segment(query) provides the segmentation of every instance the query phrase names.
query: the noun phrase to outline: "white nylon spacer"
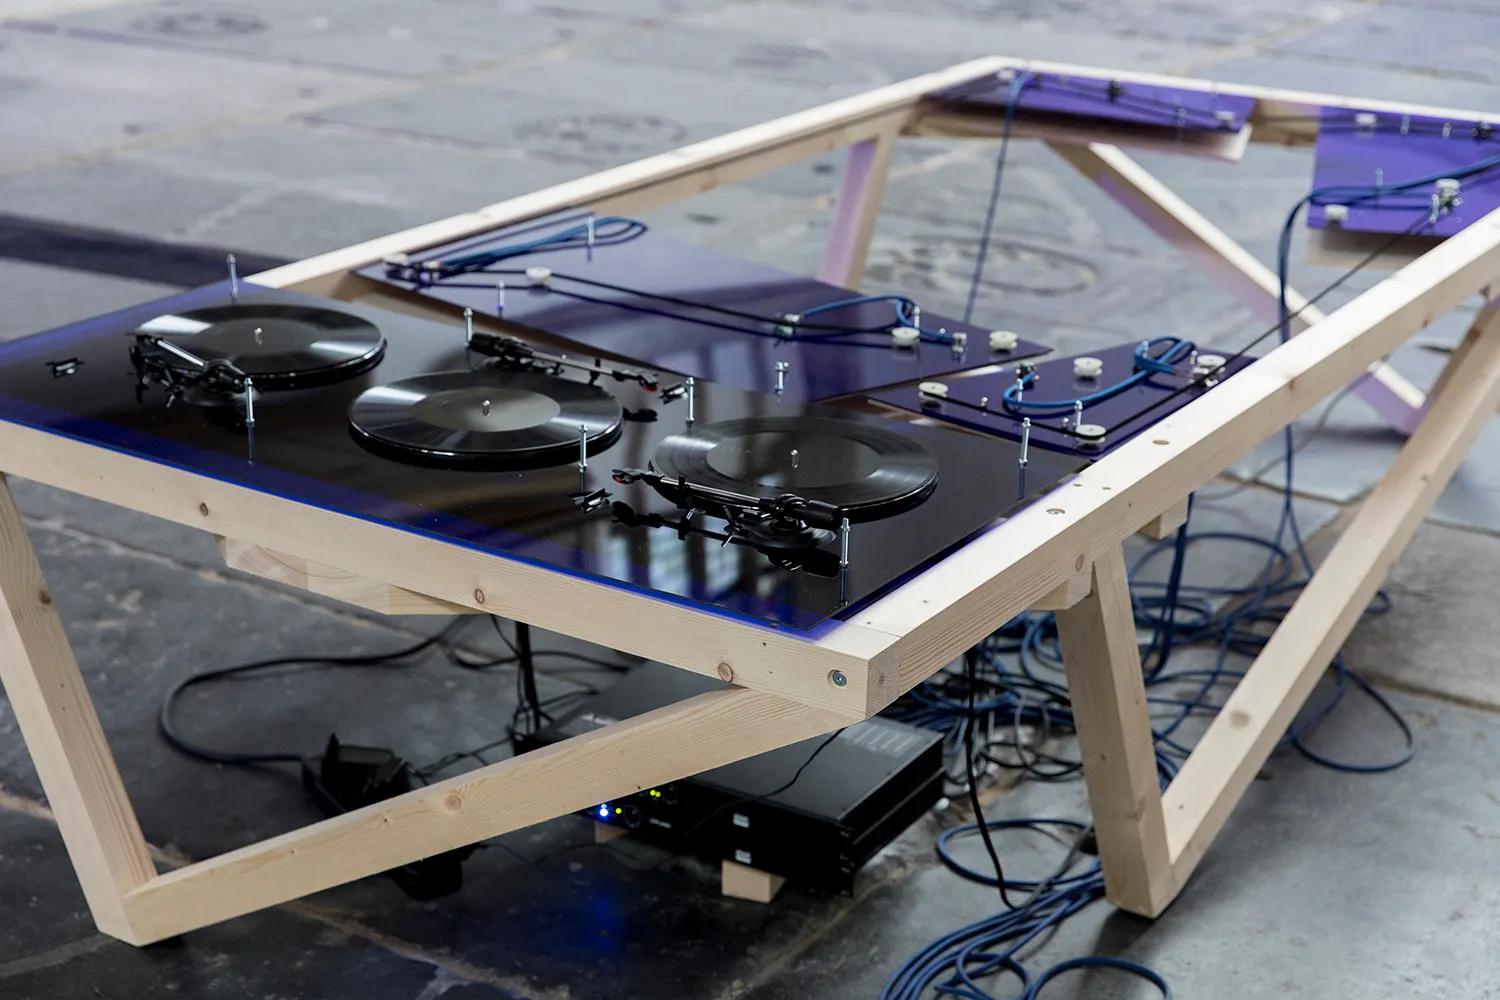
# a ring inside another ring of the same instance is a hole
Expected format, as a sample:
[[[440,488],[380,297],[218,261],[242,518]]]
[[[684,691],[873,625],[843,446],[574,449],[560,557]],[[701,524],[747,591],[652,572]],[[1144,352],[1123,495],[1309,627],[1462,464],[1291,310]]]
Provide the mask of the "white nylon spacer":
[[[1324,207],[1325,218],[1329,223],[1342,224],[1347,221],[1349,213],[1349,206],[1340,204],[1329,204]]]
[[[525,269],[525,276],[532,287],[546,287],[549,283],[553,273],[551,269],[543,266],[532,266]]]
[[[1373,128],[1377,124],[1378,118],[1374,112],[1357,112],[1354,116],[1354,122],[1357,127],[1366,129]]]
[[[1460,191],[1461,185],[1459,179],[1449,178],[1440,178],[1435,183],[1436,190],[1439,195],[1445,199],[1450,199],[1457,196]]]
[[[1103,373],[1103,363],[1101,359],[1093,357],[1078,357],[1073,360],[1073,373],[1075,378],[1088,379],[1096,379]]]
[[[1193,377],[1200,378],[1223,374],[1219,371],[1226,364],[1226,359],[1222,356],[1211,354],[1200,354],[1192,370]]]
[[[409,265],[410,259],[408,254],[400,252],[384,255],[381,262],[387,265],[404,267]]]
[[[989,332],[988,343],[991,351],[1008,351],[1013,350],[1017,347],[1019,340],[1018,334],[1010,331],[997,330]]]
[[[949,387],[945,383],[937,381],[927,381],[919,384],[919,393],[922,395],[937,398],[947,398],[949,391]]]
[[[1103,425],[1087,423],[1083,423],[1078,425],[1075,431],[1076,436],[1087,441],[1097,443],[1102,441],[1105,435],[1106,429]]]
[[[897,346],[908,347],[916,345],[920,339],[920,331],[914,327],[904,326],[894,328],[891,332],[892,339]]]

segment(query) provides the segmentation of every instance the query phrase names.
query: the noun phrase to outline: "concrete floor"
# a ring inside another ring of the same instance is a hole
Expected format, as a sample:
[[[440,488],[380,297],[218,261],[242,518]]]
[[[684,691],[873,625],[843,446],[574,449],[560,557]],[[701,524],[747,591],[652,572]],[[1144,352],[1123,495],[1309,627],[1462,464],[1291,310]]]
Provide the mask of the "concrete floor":
[[[194,284],[225,248],[266,263],[331,249],[980,54],[996,52],[1500,110],[1500,3],[1098,0],[788,0],[779,4],[708,0],[267,0],[239,3],[0,0],[0,195],[0,336],[17,336]],[[900,960],[943,931],[993,911],[992,892],[957,880],[934,861],[931,841],[957,814],[927,817],[868,867],[852,900],[786,892],[770,907],[720,899],[714,871],[625,841],[593,847],[587,822],[569,817],[501,838],[471,859],[461,894],[419,905],[379,877],[139,951],[96,935],[7,706],[0,700],[0,997],[30,1000],[163,997],[417,1000],[872,997]],[[1500,881],[1492,875],[1500,825],[1500,681],[1493,669],[1500,562],[1500,457],[1480,445],[1391,579],[1394,610],[1359,626],[1349,661],[1386,684],[1417,726],[1418,758],[1395,774],[1355,778],[1277,754],[1177,904],[1153,924],[1094,905],[1049,941],[1035,963],[1093,952],[1148,960],[1186,997],[1500,997]],[[147,836],[166,865],[217,854],[314,818],[293,776],[203,766],[168,751],[153,729],[158,698],[170,681],[206,664],[296,652],[390,649],[441,627],[441,620],[389,622],[225,571],[209,537],[29,484],[16,483],[38,550]],[[1230,345],[1256,324],[1040,147],[1016,148],[978,316],[1071,350],[1171,331]],[[225,745],[315,747],[328,735],[392,745],[421,762],[499,735],[511,710],[512,677],[457,670],[436,657],[399,670],[309,673],[235,685],[184,702],[191,731]],[[902,146],[866,278],[868,288],[902,288],[938,308],[962,305],[993,156],[984,146],[910,141]],[[653,225],[797,271],[814,268],[839,167],[835,158],[801,165],[649,215]],[[1267,258],[1282,214],[1308,185],[1309,153],[1255,148],[1241,166],[1142,157],[1233,235]],[[1397,444],[1355,400],[1341,405],[1300,466],[1304,525],[1331,525],[1377,477]],[[1399,748],[1398,734],[1366,705],[1351,701],[1318,734],[1328,752],[1377,758]],[[1023,786],[994,800],[990,816],[1085,816],[1080,785]],[[1253,485],[1199,508],[1202,525],[1266,525],[1277,495]],[[1190,570],[1201,581],[1243,582],[1257,570],[1238,550],[1204,546]],[[1109,979],[1060,980],[1050,998],[1150,996]],[[1058,848],[1018,838],[1001,841],[1015,873],[1050,867]],[[1441,357],[1410,346],[1392,360],[1419,382],[1433,378]],[[548,693],[607,677],[549,671]],[[1305,266],[1296,280],[1314,288],[1333,273]],[[1430,335],[1456,341],[1462,316]]]

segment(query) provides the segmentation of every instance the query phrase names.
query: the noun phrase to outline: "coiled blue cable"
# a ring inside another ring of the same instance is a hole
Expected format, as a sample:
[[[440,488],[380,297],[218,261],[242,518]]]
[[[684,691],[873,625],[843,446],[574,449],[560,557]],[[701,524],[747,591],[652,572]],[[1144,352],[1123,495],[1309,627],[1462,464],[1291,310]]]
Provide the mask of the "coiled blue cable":
[[[445,273],[473,272],[511,258],[544,252],[590,246],[609,246],[623,244],[644,235],[648,228],[645,223],[627,217],[603,216],[534,239],[503,245],[443,259],[440,262]]]
[[[1003,392],[1002,397],[1004,407],[1010,411],[1041,416],[1061,416],[1073,413],[1080,403],[1085,408],[1107,400],[1144,383],[1156,374],[1176,374],[1176,365],[1190,357],[1197,346],[1187,339],[1173,336],[1159,336],[1137,346],[1134,353],[1134,371],[1130,376],[1112,385],[1087,395],[1071,399],[1036,400],[1027,398],[1023,394],[1037,382],[1035,370],[1025,375]],[[1171,345],[1159,356],[1151,355],[1151,348],[1164,343]]]

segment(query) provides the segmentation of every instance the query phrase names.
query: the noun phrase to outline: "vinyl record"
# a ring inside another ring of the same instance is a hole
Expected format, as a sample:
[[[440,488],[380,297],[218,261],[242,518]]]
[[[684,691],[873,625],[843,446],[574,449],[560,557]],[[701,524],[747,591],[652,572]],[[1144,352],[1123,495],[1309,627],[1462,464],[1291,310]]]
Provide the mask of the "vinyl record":
[[[934,488],[938,477],[938,460],[918,442],[891,429],[854,421],[806,416],[798,417],[743,418],[709,425],[662,440],[655,451],[652,463],[658,473],[689,483],[766,499],[790,493],[808,500],[823,501],[847,510],[851,521],[873,520],[916,506]]]
[[[158,336],[204,360],[224,359],[251,377],[255,386],[262,390],[307,388],[331,384],[364,372],[378,363],[385,349],[385,339],[374,325],[355,315],[321,307],[294,304],[249,302],[216,306],[159,316],[141,325],[135,332]],[[173,365],[191,371],[189,363],[173,360]]]
[[[623,413],[616,399],[596,386],[533,372],[484,369],[421,375],[365,390],[350,404],[350,429],[356,440],[369,449],[401,461],[450,468],[505,470],[562,464],[579,459],[581,435],[586,437],[590,455],[611,445],[620,435]]]

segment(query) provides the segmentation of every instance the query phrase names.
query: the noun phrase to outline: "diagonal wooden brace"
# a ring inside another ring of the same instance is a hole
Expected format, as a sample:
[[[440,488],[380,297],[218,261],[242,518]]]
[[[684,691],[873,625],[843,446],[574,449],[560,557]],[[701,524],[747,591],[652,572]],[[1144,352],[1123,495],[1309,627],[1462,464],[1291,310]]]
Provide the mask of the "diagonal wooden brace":
[[[1394,563],[1500,403],[1500,300],[1491,300],[1447,365],[1449,373],[1427,416],[1323,562],[1226,703],[1165,794],[1167,837],[1176,877],[1180,883],[1191,872],[1362,615]]]
[[[1264,322],[1275,324],[1279,319],[1279,282],[1275,273],[1117,147],[1099,144],[1075,145],[1052,141],[1051,148],[1165,240],[1172,244]],[[1396,429],[1408,435],[1414,432],[1424,413],[1425,395],[1385,362],[1376,362],[1353,385],[1353,390]],[[1327,315],[1290,287],[1287,291],[1291,331],[1296,335],[1324,319]]]

